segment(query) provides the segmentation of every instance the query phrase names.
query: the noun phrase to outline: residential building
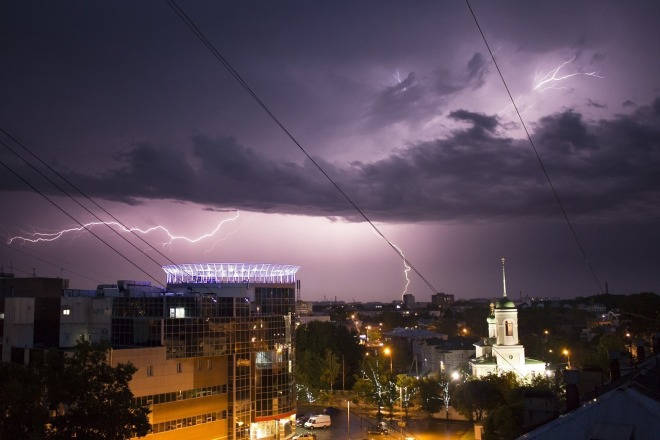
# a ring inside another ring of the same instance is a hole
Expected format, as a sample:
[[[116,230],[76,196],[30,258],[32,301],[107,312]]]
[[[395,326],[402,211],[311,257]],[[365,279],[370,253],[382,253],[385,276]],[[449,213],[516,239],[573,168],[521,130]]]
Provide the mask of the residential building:
[[[459,373],[465,370],[469,365],[470,360],[474,357],[475,351],[473,340],[459,336],[454,336],[446,339],[436,338],[421,340],[417,341],[413,349],[413,354],[422,364],[424,374],[437,373],[443,374],[449,376],[454,373]]]
[[[3,314],[2,360],[28,363],[31,350],[55,347],[62,349],[72,347],[79,338],[112,343],[110,361],[113,365],[130,362],[138,368],[130,384],[137,403],[150,406],[153,431],[146,439],[283,439],[291,436],[295,428],[296,393],[294,387],[294,322],[297,266],[266,264],[229,263],[205,263],[164,266],[167,279],[167,289],[154,287],[147,282],[119,282],[116,287],[105,285],[96,291],[70,291],[50,286],[46,296],[35,287],[35,279],[23,279],[29,288],[22,288],[20,279],[14,279],[12,289],[2,287],[3,299],[0,310]]]

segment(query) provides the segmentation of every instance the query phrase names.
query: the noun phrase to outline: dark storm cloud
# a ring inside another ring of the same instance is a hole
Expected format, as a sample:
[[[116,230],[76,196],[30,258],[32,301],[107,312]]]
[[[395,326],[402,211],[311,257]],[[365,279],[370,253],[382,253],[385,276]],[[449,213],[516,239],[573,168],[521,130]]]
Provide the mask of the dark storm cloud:
[[[480,88],[485,83],[485,76],[488,72],[488,64],[484,56],[480,53],[475,53],[468,62],[465,70],[455,77],[450,72],[445,69],[441,69],[436,75],[437,77],[434,88],[439,95],[443,96],[455,94],[465,89],[470,89],[474,90]]]
[[[453,119],[463,121],[468,121],[474,124],[474,129],[479,130],[483,129],[490,132],[494,132],[499,124],[497,118],[478,113],[466,111],[467,110],[458,110],[450,113],[449,116]]]
[[[467,125],[442,138],[407,146],[380,160],[368,163],[356,162],[344,167],[314,159],[371,219],[391,222],[556,216],[560,213],[539,164],[528,142],[498,135],[500,126],[496,117],[457,109],[448,116]],[[211,138],[196,136],[188,155],[142,143],[118,157],[120,167],[97,177],[78,174],[68,176],[91,195],[134,203],[142,199],[168,199],[193,201],[215,208],[234,208],[252,211],[360,218],[352,207],[310,161],[299,163],[272,160],[230,137]],[[612,216],[627,218],[657,218],[660,187],[660,99],[652,105],[641,107],[633,113],[595,122],[587,121],[577,111],[567,111],[544,117],[537,124],[532,136],[544,166],[571,216],[608,219]]]
[[[370,119],[374,122],[374,125],[383,125],[405,120],[409,119],[423,103],[423,99],[425,94],[423,86],[415,81],[415,73],[411,72],[404,80],[393,86],[385,88],[375,100],[369,112]]]
[[[475,53],[470,59],[464,69],[456,74],[445,69],[441,69],[435,76],[435,83],[429,83],[418,79],[415,72],[409,73],[406,78],[393,86],[384,88],[375,98],[368,112],[369,127],[375,127],[400,122],[411,124],[419,123],[439,114],[439,110],[445,103],[446,98],[467,89],[475,90],[483,86],[488,69],[486,60],[481,53]]]
[[[596,108],[600,109],[604,109],[607,108],[607,105],[599,103],[593,100],[589,99],[587,102],[587,106]]]

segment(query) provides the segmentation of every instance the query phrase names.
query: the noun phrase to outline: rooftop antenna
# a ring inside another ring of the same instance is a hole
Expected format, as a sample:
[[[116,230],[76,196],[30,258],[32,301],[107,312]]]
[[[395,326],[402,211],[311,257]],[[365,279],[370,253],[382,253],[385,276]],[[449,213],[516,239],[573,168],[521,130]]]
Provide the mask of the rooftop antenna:
[[[506,298],[507,296],[506,288],[505,269],[505,258],[503,257],[501,259],[502,265],[502,269],[503,289],[503,297]]]

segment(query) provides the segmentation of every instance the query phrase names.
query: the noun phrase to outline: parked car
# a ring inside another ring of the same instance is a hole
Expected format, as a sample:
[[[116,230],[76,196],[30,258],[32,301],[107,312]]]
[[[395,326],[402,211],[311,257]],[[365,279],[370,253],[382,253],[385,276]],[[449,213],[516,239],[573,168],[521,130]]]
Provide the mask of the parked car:
[[[294,435],[293,440],[302,439],[316,439],[316,435],[315,433],[307,432],[295,436]]]
[[[339,413],[341,409],[331,406],[324,408],[324,413],[328,415],[335,415]]]
[[[309,419],[310,416],[305,415],[301,415],[296,417],[296,425],[299,426],[303,426],[305,422]]]
[[[381,426],[375,426],[367,429],[367,433],[374,435],[386,435],[389,433],[389,429],[385,427]]]

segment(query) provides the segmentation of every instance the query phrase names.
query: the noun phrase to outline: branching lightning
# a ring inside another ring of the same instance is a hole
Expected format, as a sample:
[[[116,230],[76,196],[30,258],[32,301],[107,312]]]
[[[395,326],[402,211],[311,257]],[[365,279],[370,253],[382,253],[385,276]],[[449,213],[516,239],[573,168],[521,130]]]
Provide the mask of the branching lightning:
[[[552,88],[557,88],[553,84],[572,77],[579,76],[589,76],[599,78],[604,78],[597,73],[600,73],[595,71],[585,72],[577,72],[565,74],[560,73],[561,69],[568,64],[574,62],[576,58],[575,55],[572,59],[565,61],[557,67],[549,71],[549,72],[542,76],[537,75],[534,80],[533,90],[544,90]]]
[[[164,226],[160,225],[145,229],[135,227],[129,228],[118,222],[114,221],[110,221],[106,222],[102,221],[86,223],[80,227],[64,229],[53,233],[39,233],[41,232],[30,233],[25,236],[17,236],[9,238],[7,243],[12,244],[17,241],[30,243],[49,242],[55,241],[67,235],[85,231],[97,226],[108,226],[125,233],[137,233],[146,235],[156,231],[161,231],[166,234],[169,240],[163,243],[163,246],[170,245],[177,240],[182,240],[192,244],[199,242],[207,238],[213,237],[221,228],[225,223],[239,219],[239,211],[236,211],[235,216],[221,221],[213,230],[197,237],[191,237],[175,235]]]

